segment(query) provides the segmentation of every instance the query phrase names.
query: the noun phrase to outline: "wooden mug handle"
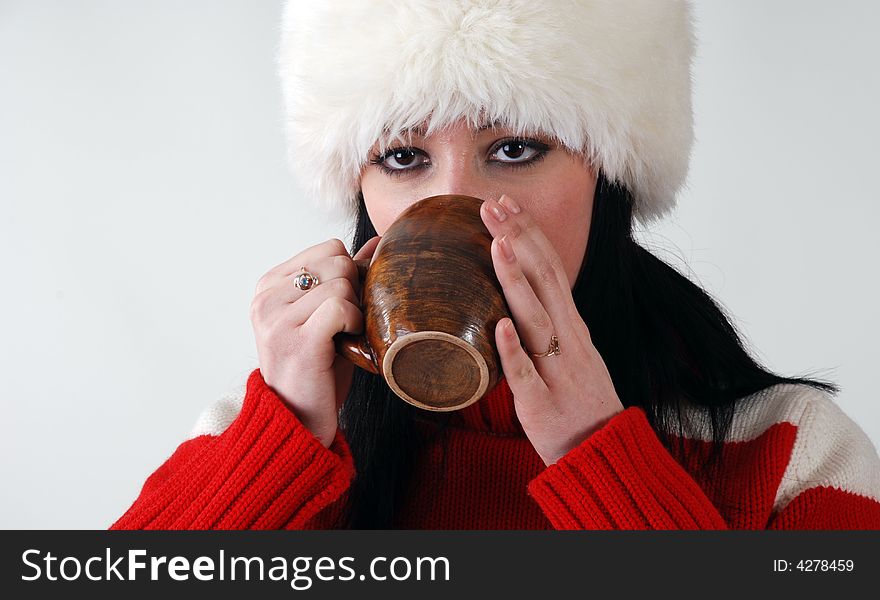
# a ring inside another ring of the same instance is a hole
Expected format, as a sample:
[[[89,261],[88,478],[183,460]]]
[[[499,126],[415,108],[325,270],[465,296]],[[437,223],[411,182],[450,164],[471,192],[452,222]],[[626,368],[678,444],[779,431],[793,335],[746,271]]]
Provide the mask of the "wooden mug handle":
[[[379,370],[374,353],[366,337],[366,332],[359,335],[354,335],[342,332],[335,335],[334,340],[337,353],[349,360],[357,366],[371,373],[379,374]],[[357,266],[361,290],[361,300],[363,303],[365,279],[372,259],[360,259],[354,261]]]

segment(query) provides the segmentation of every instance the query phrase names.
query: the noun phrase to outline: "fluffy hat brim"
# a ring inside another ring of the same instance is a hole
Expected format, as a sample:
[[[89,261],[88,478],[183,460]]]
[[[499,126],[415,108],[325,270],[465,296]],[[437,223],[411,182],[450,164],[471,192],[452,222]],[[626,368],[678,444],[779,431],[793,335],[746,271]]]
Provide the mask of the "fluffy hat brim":
[[[545,132],[576,153],[582,153],[612,181],[620,181],[634,196],[636,217],[646,223],[670,211],[687,174],[693,138],[690,71],[694,45],[690,5],[684,0],[409,0],[405,2],[386,0],[287,0],[284,10],[278,58],[285,108],[285,125],[290,166],[311,199],[340,215],[351,215],[356,208],[359,175],[375,142],[387,143],[399,132],[429,121],[431,132],[464,118],[470,123],[500,122],[520,133]]]

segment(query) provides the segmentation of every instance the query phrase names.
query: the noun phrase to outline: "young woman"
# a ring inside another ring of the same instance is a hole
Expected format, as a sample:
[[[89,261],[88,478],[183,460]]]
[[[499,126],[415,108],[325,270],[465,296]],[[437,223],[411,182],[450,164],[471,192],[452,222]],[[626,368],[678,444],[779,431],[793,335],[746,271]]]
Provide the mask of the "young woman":
[[[705,292],[633,241],[633,218],[647,222],[668,212],[686,175],[692,141],[690,63],[693,47],[689,8],[686,2],[397,2],[287,2],[280,58],[293,167],[313,198],[348,211],[356,223],[350,251],[337,238],[311,247],[267,272],[258,283],[251,313],[260,361],[241,393],[206,411],[190,438],[149,478],[134,505],[114,524],[114,528],[685,528],[689,529],[880,528],[880,458],[867,436],[832,402],[833,384],[772,374],[751,359],[723,311]],[[481,217],[492,237],[492,260],[513,317],[497,323],[495,338],[505,377],[479,402],[452,413],[425,412],[398,399],[381,378],[358,370],[335,353],[333,335],[362,330],[356,259],[370,257],[384,231],[413,201],[444,192],[483,198]]]

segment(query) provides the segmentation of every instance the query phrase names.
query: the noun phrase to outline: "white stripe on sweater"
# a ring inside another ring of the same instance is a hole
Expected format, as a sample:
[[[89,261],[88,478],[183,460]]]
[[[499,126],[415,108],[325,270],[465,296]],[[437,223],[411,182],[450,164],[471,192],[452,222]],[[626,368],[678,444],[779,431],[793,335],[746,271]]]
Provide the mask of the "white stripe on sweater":
[[[805,385],[778,384],[739,400],[727,442],[749,441],[758,437],[773,425],[785,422],[797,427],[796,437],[789,461],[777,491],[774,503],[774,511],[782,510],[791,500],[806,490],[821,486],[828,486],[880,501],[880,458],[870,439],[842,410],[827,393]],[[708,425],[695,418],[684,424],[687,437],[706,441],[710,439]]]
[[[199,416],[194,426],[188,435],[187,439],[192,439],[201,435],[207,435],[218,436],[224,432],[237,417],[241,410],[246,392],[246,382],[228,393],[207,407]]]

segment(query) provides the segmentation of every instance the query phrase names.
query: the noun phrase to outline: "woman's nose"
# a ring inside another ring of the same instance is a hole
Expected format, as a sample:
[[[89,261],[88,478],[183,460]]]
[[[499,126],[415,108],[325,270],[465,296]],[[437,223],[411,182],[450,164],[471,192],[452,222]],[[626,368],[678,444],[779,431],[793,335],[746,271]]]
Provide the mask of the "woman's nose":
[[[491,193],[495,185],[489,178],[472,166],[458,163],[444,167],[436,168],[432,176],[428,181],[424,193],[424,197],[445,194],[465,195],[485,199],[486,195]]]

